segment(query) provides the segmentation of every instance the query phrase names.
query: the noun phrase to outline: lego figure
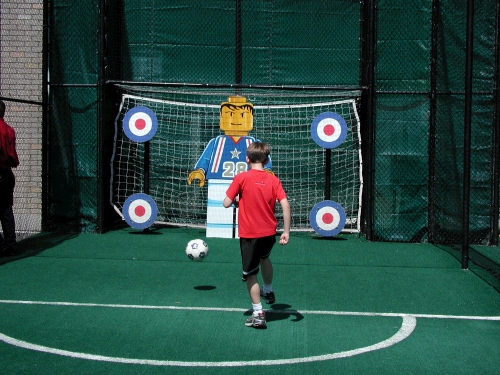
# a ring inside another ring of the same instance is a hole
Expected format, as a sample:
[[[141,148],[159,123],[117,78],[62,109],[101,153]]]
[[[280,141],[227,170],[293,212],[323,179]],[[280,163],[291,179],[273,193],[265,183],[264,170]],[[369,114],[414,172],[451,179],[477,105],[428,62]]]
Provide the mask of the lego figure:
[[[246,97],[236,96],[230,96],[227,102],[221,103],[220,116],[220,128],[225,134],[211,139],[195,166],[193,171],[189,174],[187,181],[189,185],[197,178],[200,187],[204,186],[206,179],[208,181],[207,222],[206,237],[212,237],[231,238],[238,237],[238,231],[237,222],[234,224],[234,212],[224,208],[222,203],[226,195],[226,191],[235,175],[249,169],[246,160],[246,150],[248,145],[258,140],[247,135],[253,128],[253,105],[246,101]],[[271,159],[264,168],[271,173]]]

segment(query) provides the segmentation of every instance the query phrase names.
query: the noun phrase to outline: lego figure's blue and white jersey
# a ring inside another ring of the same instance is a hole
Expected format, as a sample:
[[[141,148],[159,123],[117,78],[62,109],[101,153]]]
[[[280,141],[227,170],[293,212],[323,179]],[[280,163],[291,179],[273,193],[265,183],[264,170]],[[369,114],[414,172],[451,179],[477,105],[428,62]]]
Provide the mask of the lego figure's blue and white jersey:
[[[220,135],[210,141],[193,169],[203,169],[206,180],[217,179],[232,180],[236,174],[246,171],[248,168],[246,161],[246,150],[249,145],[258,140],[249,136],[240,136],[236,142],[232,136],[224,135]],[[268,163],[264,166],[267,170],[272,168],[270,157]]]

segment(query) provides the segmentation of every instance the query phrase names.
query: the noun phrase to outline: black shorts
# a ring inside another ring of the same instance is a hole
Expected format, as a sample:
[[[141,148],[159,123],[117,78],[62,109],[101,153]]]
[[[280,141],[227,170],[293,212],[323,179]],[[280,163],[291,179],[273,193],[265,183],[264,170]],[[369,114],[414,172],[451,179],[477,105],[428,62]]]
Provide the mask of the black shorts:
[[[242,281],[246,281],[248,276],[258,274],[259,268],[260,260],[269,257],[276,240],[275,235],[259,238],[240,238],[240,247],[242,262],[242,267],[243,271],[242,276]]]

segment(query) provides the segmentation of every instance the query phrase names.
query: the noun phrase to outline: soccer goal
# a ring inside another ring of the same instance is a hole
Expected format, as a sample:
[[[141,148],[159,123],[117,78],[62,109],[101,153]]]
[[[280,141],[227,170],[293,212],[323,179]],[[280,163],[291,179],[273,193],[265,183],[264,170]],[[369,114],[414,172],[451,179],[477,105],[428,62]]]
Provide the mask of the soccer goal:
[[[313,206],[325,199],[326,178],[330,179],[329,198],[342,206],[346,215],[345,231],[360,231],[360,221],[362,188],[360,126],[356,105],[360,92],[317,89],[293,90],[289,89],[249,88],[241,89],[229,88],[163,87],[116,85],[121,93],[121,105],[115,121],[115,136],[110,187],[111,191],[111,203],[120,216],[126,198],[135,193],[146,193],[155,201],[158,211],[155,223],[204,227],[206,223],[207,185],[200,187],[196,181],[189,186],[186,179],[209,141],[224,133],[219,129],[220,105],[233,95],[243,96],[254,105],[254,127],[249,135],[270,145],[273,171],[281,180],[291,205],[292,217],[292,230],[311,230],[309,215]],[[336,112],[346,121],[348,131],[345,141],[337,147],[330,150],[326,159],[326,150],[316,144],[311,136],[311,125],[316,116],[325,112]],[[127,111],[137,106],[150,108],[156,116],[158,124],[154,137],[146,142],[136,142],[129,139],[123,130],[122,123]],[[276,208],[280,228],[282,228],[281,209],[278,204]],[[327,174],[326,165],[332,165]]]

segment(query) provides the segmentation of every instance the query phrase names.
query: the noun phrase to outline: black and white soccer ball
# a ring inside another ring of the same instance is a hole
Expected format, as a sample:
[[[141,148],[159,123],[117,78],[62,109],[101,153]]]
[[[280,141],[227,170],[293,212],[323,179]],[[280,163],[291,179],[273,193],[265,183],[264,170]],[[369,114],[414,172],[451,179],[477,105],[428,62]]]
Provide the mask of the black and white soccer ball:
[[[186,247],[186,254],[188,258],[194,261],[202,261],[208,254],[209,249],[208,244],[203,240],[199,239],[196,239],[189,241]]]

